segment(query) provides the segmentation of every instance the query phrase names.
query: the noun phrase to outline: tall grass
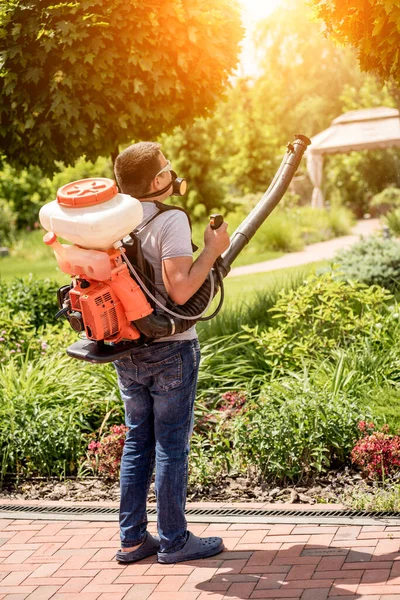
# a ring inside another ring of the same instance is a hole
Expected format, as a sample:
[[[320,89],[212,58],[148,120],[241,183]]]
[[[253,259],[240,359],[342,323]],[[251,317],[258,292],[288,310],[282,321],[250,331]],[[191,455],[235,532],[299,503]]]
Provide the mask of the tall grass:
[[[303,268],[289,270],[276,274],[260,274],[254,277],[259,280],[264,275],[268,277],[265,287],[256,289],[250,293],[246,286],[247,282],[252,280],[252,276],[229,279],[225,280],[226,301],[224,307],[217,317],[210,321],[198,322],[196,328],[201,342],[214,338],[227,336],[242,331],[242,325],[267,327],[271,324],[273,319],[269,309],[273,307],[281,293],[298,288],[313,269],[311,265],[309,268]],[[243,293],[238,297],[233,287],[238,279],[240,281],[239,286]]]
[[[116,422],[121,422],[122,412],[115,377],[109,368],[100,367],[96,372],[87,364],[70,360],[66,355],[55,354],[48,356],[44,356],[32,361],[28,355],[22,360],[11,360],[0,365],[0,471],[1,479],[9,472],[25,475],[35,474],[63,476],[76,472],[78,458],[84,454],[85,446],[85,435],[99,428],[105,415],[111,409],[115,415]]]

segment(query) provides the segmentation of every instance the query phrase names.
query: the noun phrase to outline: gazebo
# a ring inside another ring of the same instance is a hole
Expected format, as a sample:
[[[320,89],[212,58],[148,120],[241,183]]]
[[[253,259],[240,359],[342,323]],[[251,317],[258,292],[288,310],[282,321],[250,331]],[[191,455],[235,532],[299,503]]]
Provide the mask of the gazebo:
[[[307,169],[313,186],[312,207],[324,207],[324,200],[322,189],[323,167],[324,155],[370,149],[381,149],[395,147],[400,147],[400,115],[397,109],[386,107],[380,107],[347,112],[333,120],[329,128],[310,139],[312,143],[307,153]]]

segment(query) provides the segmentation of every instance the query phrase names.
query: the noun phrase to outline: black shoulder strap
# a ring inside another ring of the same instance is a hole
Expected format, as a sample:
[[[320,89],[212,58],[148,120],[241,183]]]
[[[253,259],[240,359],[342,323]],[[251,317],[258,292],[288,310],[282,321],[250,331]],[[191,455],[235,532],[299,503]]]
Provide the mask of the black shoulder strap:
[[[132,233],[137,233],[141,232],[144,228],[158,216],[164,212],[172,210],[177,210],[181,211],[185,213],[188,219],[190,228],[192,232],[192,226],[190,217],[186,210],[181,207],[168,205],[164,205],[163,203],[154,200],[154,203],[159,210],[146,221],[138,226]],[[192,248],[193,253],[198,250],[198,246],[196,246],[191,240]]]

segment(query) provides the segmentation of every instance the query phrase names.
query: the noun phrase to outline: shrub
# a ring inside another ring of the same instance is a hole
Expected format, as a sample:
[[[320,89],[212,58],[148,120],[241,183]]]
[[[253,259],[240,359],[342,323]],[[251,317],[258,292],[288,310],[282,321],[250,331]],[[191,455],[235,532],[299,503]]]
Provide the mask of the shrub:
[[[68,183],[82,179],[94,177],[104,177],[114,179],[113,168],[110,158],[106,157],[100,157],[94,162],[86,160],[85,157],[81,157],[73,165],[65,166],[62,162],[56,163],[60,171],[54,175],[50,183],[51,194],[50,195],[49,200],[55,199],[58,189]]]
[[[383,220],[383,221],[389,229],[392,234],[396,236],[400,236],[400,208],[391,211],[387,213]]]
[[[86,435],[99,429],[105,415],[112,410],[114,422],[121,422],[122,412],[114,370],[109,366],[96,365],[96,371],[91,365],[62,356],[56,352],[30,360],[26,358],[22,360],[10,359],[0,365],[0,480],[7,472],[25,476],[64,476],[76,473],[81,456],[85,453]]]
[[[197,487],[217,480],[222,474],[228,470],[235,461],[231,432],[234,419],[246,409],[247,396],[244,391],[233,390],[222,393],[210,399],[206,404],[196,403],[194,431],[191,441],[191,452],[189,458],[189,479],[191,484]]]
[[[265,376],[263,381],[253,382],[245,390],[231,391],[206,398],[201,410],[197,409],[195,432],[191,445],[191,481],[196,484],[196,476],[203,485],[230,471],[251,475],[267,481],[297,481],[301,478],[341,466],[347,462],[357,436],[357,425],[360,419],[371,419],[370,409],[358,400],[360,389],[367,387],[345,368],[343,355],[334,368],[323,377],[319,371],[313,371],[287,375],[271,382],[271,376]]]
[[[368,285],[380,285],[389,289],[396,289],[400,276],[400,243],[394,240],[372,236],[363,239],[349,248],[339,251],[331,263],[335,264],[346,279],[359,281]]]
[[[351,228],[355,221],[355,218],[353,214],[349,209],[341,205],[333,204],[328,212],[329,222],[333,235],[332,237],[347,235],[350,232]]]
[[[0,314],[0,363],[9,359],[11,355],[25,354],[29,346],[34,340],[35,333],[30,322],[28,317],[23,313],[11,316],[9,311],[6,307],[2,307]]]
[[[244,412],[237,416],[233,422],[234,452],[242,467],[255,466],[261,477],[268,480],[292,480],[344,464],[352,448],[361,414],[370,412],[365,408],[361,409],[352,395],[347,393],[346,389],[335,390],[332,381],[321,387],[306,377],[289,377],[267,384],[263,389],[258,399],[253,401]]]
[[[209,485],[217,481],[226,470],[229,464],[230,450],[230,440],[222,437],[217,429],[212,429],[213,433],[206,434],[194,432],[192,436],[190,444],[191,450],[189,456],[189,484],[200,488],[205,485]]]
[[[0,202],[4,200],[16,217],[16,223],[17,229],[32,229],[38,225],[38,214],[42,205],[54,199],[58,188],[72,181],[94,176],[113,177],[111,161],[107,158],[100,157],[93,163],[81,158],[72,166],[66,167],[61,163],[56,164],[61,171],[55,174],[53,181],[46,177],[38,167],[31,167],[18,171],[5,163],[0,172]]]
[[[106,434],[102,435],[98,441],[92,440],[88,446],[88,461],[94,472],[104,479],[114,481],[118,479],[119,475],[120,467],[125,439],[126,434],[129,428],[124,425],[112,425]]]
[[[307,244],[315,243],[329,239],[339,235],[347,234],[350,230],[352,223],[352,216],[350,211],[344,207],[334,205],[330,210],[322,209],[317,209],[309,207],[300,207],[294,211],[294,215],[303,240]]]
[[[38,214],[39,210],[43,204],[51,199],[51,185],[50,180],[43,176],[41,170],[37,167],[32,167],[18,171],[7,164],[3,164],[2,170],[0,172],[0,199],[6,202],[12,211],[16,216],[16,223],[17,229],[25,228],[32,229],[38,220]]]
[[[17,217],[10,207],[6,201],[0,198],[0,246],[10,246],[14,239],[16,228],[16,221]]]
[[[300,250],[304,245],[329,239],[337,235],[343,235],[349,232],[353,219],[351,211],[342,206],[334,204],[330,210],[315,209],[307,206],[297,206],[295,197],[289,193],[284,198],[279,205],[262,225],[251,241],[248,252],[251,250],[257,261],[257,255],[268,250],[287,252]],[[235,211],[227,214],[225,219],[229,224],[229,229],[231,233],[237,228],[261,198],[261,196],[250,194],[240,199],[236,199],[237,205]]]
[[[32,275],[22,278],[16,278],[10,281],[0,281],[0,309],[8,308],[11,314],[20,313],[22,310],[28,317],[28,322],[36,328],[48,324],[53,324],[61,326],[65,319],[55,320],[55,315],[58,310],[56,295],[59,285],[55,282],[48,279],[36,279]]]
[[[395,187],[388,187],[381,192],[373,196],[371,203],[371,211],[378,216],[387,213],[391,209],[396,208],[400,208],[400,189]]]
[[[392,295],[386,290],[379,287],[368,287],[360,283],[348,283],[336,279],[331,272],[319,277],[313,277],[295,290],[282,293],[275,306],[270,309],[275,319],[275,326],[262,331],[257,328],[242,327],[247,334],[243,337],[253,342],[263,353],[265,362],[269,368],[282,372],[288,369],[300,369],[304,361],[315,360],[320,362],[321,358],[329,356],[334,348],[355,344],[359,344],[367,338],[377,342],[381,341],[387,328],[391,327],[391,323],[385,319],[389,312],[385,304]]]
[[[393,149],[356,151],[345,154],[326,156],[324,170],[325,176],[324,191],[328,199],[339,196],[343,204],[351,209],[354,214],[360,218],[366,213],[370,212],[370,203],[373,195],[379,193],[385,185],[399,184],[399,173],[400,153],[398,149]]]
[[[288,252],[292,251],[299,250],[303,247],[303,242],[301,236],[301,231],[298,226],[297,218],[293,211],[279,206],[272,213],[262,225],[254,236],[251,241],[251,247],[258,252],[264,252],[267,250],[272,250]],[[234,213],[230,213],[226,216],[226,220],[229,224],[229,232],[232,233],[238,227],[251,211],[253,195],[244,197],[244,202]]]
[[[380,431],[376,431],[374,423],[370,422],[360,421],[358,427],[363,436],[356,444],[351,453],[352,462],[360,468],[369,478],[382,480],[398,471],[400,464],[400,435],[388,435],[388,426],[383,426]]]
[[[196,326],[201,342],[205,342],[207,339],[217,337],[223,338],[224,336],[240,332],[244,322],[251,327],[258,325],[266,327],[274,321],[272,315],[269,311],[275,304],[279,297],[280,293],[284,290],[296,289],[303,283],[309,271],[296,270],[282,274],[279,274],[268,281],[268,286],[255,292],[250,297],[246,296],[244,300],[238,301],[235,297],[231,298],[231,302],[225,301],[223,309],[215,318],[210,321],[198,322]]]

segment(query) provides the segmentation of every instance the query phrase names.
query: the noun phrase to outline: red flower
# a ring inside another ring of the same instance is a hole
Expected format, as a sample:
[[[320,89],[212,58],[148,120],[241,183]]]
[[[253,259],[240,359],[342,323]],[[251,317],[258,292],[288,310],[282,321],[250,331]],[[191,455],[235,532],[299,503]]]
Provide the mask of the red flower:
[[[99,442],[91,441],[88,446],[90,462],[94,469],[101,475],[108,479],[114,480],[118,478],[120,465],[122,456],[126,433],[129,429],[124,425],[115,425],[110,427],[108,434],[103,435]]]
[[[400,436],[396,435],[392,436],[388,434],[389,428],[386,424],[378,431],[373,431],[374,426],[370,423],[360,422],[359,429],[364,433],[364,437],[357,442],[351,453],[351,460],[355,464],[369,477],[373,479],[382,479],[394,473],[400,465]],[[368,434],[368,430],[372,431],[373,433]]]

